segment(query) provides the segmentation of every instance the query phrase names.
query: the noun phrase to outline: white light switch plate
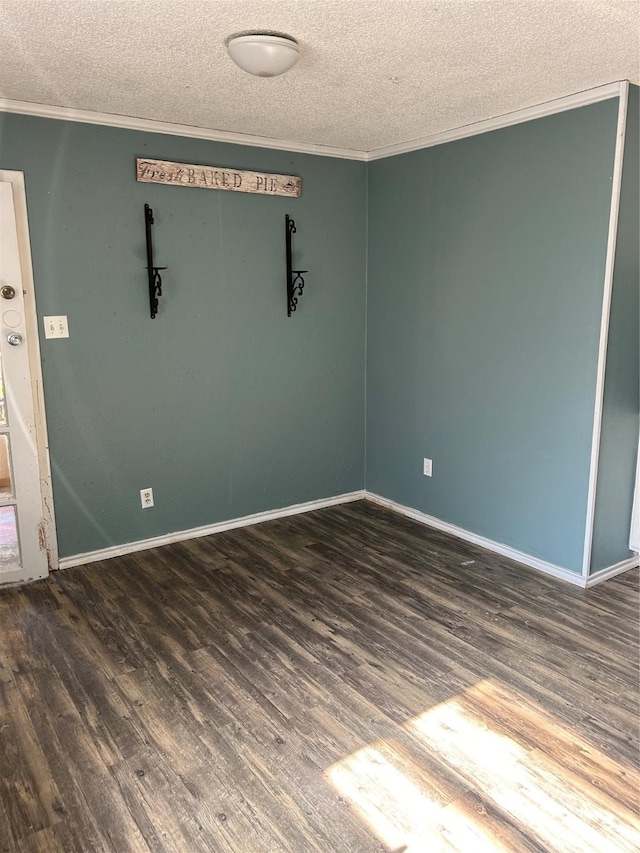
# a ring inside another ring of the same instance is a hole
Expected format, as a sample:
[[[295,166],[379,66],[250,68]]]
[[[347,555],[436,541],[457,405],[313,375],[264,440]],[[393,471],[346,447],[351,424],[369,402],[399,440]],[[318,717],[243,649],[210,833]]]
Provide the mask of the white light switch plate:
[[[58,316],[44,316],[43,318],[45,333],[45,338],[69,338],[67,315],[60,315]]]

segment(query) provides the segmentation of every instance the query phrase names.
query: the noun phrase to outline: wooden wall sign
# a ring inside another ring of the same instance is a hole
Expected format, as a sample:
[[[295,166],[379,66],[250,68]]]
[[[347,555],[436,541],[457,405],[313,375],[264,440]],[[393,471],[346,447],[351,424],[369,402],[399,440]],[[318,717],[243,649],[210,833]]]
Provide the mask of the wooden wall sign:
[[[137,158],[136,163],[136,175],[137,181],[249,193],[293,197],[299,197],[301,193],[301,178],[293,176],[238,170],[214,166],[206,166]]]

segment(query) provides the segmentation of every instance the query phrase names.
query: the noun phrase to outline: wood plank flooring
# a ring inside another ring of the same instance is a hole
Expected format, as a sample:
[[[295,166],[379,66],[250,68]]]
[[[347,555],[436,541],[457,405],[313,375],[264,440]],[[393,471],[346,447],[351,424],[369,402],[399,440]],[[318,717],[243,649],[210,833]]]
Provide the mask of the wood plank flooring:
[[[635,853],[640,847],[638,816],[638,572],[630,572],[585,592],[364,502],[357,502],[56,573],[47,580],[0,592],[0,848],[11,853],[185,852],[396,853],[459,851],[466,853]]]

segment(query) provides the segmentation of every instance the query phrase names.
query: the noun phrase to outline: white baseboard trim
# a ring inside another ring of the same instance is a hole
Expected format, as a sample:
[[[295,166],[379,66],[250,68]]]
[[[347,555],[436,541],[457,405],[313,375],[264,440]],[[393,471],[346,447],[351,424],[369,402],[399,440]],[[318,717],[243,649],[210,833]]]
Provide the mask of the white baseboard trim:
[[[320,499],[273,510],[253,514],[225,521],[128,543],[66,557],[59,559],[58,569],[64,569],[112,558],[173,543],[201,537],[237,528],[254,525],[263,522],[303,513],[344,503],[360,500],[365,497],[365,492],[361,490],[324,499]]]
[[[578,586],[585,587],[585,580],[580,573],[571,571],[516,550],[506,545],[496,542],[434,517],[382,497],[366,490],[365,499],[399,513],[434,528],[476,545],[520,563]]]
[[[609,567],[597,571],[591,574],[586,580],[585,586],[588,588],[596,585],[615,576],[637,567],[640,565],[640,555],[636,554],[635,556],[627,559]]]
[[[58,569],[66,569],[154,548],[173,543],[206,536],[225,531],[354,501],[365,499],[429,526],[545,573],[582,587],[590,587],[640,565],[639,555],[594,573],[586,579],[576,572],[572,572],[444,521],[365,490],[360,490],[328,498],[316,500],[190,529],[66,557],[59,560]]]

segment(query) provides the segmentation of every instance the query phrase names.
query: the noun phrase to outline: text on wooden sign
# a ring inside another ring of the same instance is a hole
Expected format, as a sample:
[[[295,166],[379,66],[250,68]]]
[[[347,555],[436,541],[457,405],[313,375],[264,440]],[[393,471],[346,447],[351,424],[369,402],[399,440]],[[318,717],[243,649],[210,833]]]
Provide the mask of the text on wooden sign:
[[[231,169],[214,166],[207,166],[137,158],[136,163],[136,181],[240,192],[293,197],[299,197],[301,193],[301,177]]]

